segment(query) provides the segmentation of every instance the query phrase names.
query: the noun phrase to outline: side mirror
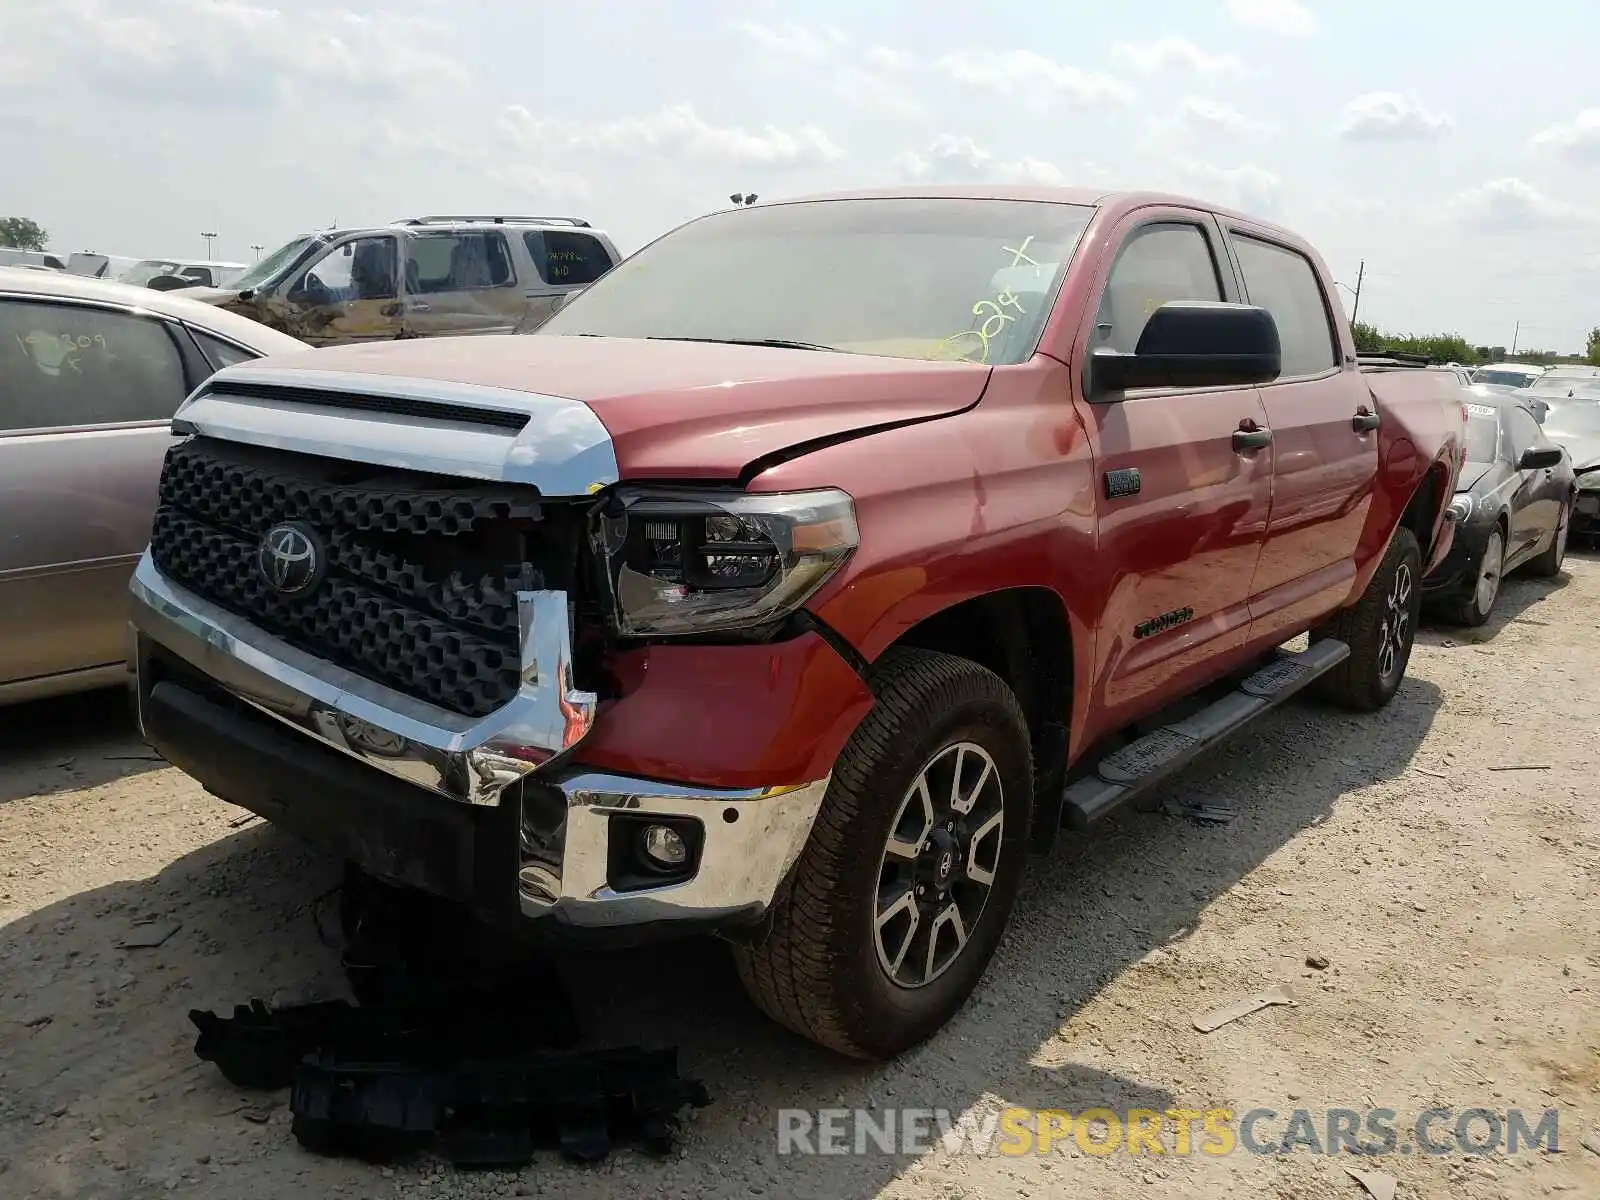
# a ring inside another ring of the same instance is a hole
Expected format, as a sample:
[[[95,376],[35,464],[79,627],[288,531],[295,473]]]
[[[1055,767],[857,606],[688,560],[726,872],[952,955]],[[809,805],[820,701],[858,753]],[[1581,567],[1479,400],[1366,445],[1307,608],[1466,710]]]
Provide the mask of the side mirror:
[[[1263,307],[1219,302],[1175,301],[1161,305],[1150,315],[1132,354],[1099,348],[1091,355],[1091,386],[1093,393],[1155,387],[1244,386],[1272,381],[1282,373],[1282,350],[1274,318]]]
[[[1517,467],[1522,470],[1535,470],[1553,468],[1562,463],[1563,451],[1559,448],[1529,447],[1521,456]]]

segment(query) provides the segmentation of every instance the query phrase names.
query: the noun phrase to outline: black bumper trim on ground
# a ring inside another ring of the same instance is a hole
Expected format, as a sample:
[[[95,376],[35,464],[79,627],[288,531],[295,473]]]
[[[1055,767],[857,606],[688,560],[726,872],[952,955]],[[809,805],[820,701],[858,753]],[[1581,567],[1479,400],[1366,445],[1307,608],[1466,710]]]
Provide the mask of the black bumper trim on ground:
[[[145,737],[163,756],[223,800],[249,810],[289,832],[334,851],[376,877],[419,889],[461,904],[495,923],[521,923],[517,887],[520,788],[508,789],[498,806],[470,806],[454,802],[378,771],[282,726],[273,718],[190,677],[141,638],[139,653],[139,707]]]

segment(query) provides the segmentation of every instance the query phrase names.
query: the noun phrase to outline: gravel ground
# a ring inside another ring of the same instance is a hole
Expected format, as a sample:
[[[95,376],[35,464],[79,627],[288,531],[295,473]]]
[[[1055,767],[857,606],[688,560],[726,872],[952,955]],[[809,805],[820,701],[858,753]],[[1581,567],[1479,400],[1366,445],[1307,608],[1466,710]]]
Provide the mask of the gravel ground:
[[[714,1093],[666,1162],[626,1152],[590,1169],[543,1157],[521,1174],[459,1175],[427,1162],[390,1170],[308,1157],[290,1138],[286,1098],[238,1094],[193,1055],[188,1009],[340,994],[337,957],[319,938],[312,913],[337,876],[333,865],[213,799],[139,745],[116,695],[8,711],[0,733],[0,1197],[552,1196],[779,1197],[1360,1197],[1347,1165],[1393,1174],[1404,1197],[1600,1196],[1600,817],[1593,802],[1600,706],[1600,561],[1573,559],[1561,580],[1509,582],[1495,621],[1480,631],[1424,630],[1405,688],[1385,714],[1363,720],[1307,705],[1292,705],[1170,786],[1166,796],[1231,802],[1241,815],[1226,826],[1128,812],[1033,870],[1005,945],[982,990],[941,1037],[886,1069],[838,1060],[770,1027],[745,1003],[720,945],[699,942],[571,960],[564,970],[582,1010],[611,1043],[681,1044],[685,1069]],[[1390,1108],[1406,1120],[1429,1107],[1560,1110],[1560,1149],[1511,1156],[1177,1155],[1086,1155],[1068,1140],[1047,1156],[778,1156],[777,1109],[916,1105],[982,1113],[1005,1104],[1035,1108],[1270,1109]],[[1201,1035],[1194,1015],[1281,983],[1299,999]],[[183,923],[160,948],[121,952],[114,943],[148,916]]]

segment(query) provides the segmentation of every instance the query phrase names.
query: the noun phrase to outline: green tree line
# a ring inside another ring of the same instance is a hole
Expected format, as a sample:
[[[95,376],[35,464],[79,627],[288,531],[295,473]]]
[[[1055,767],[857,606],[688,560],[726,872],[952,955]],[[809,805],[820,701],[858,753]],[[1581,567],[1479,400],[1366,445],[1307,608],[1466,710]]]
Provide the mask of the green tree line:
[[[1600,366],[1600,326],[1593,330],[1587,340],[1586,353],[1579,355],[1564,355],[1557,351],[1544,349],[1520,350],[1513,354],[1504,346],[1472,345],[1459,334],[1402,334],[1381,330],[1370,323],[1354,322],[1352,331],[1358,352],[1372,354],[1398,352],[1425,356],[1436,362],[1454,362],[1466,365],[1503,361],[1514,361],[1545,365],[1561,362],[1588,362]]]

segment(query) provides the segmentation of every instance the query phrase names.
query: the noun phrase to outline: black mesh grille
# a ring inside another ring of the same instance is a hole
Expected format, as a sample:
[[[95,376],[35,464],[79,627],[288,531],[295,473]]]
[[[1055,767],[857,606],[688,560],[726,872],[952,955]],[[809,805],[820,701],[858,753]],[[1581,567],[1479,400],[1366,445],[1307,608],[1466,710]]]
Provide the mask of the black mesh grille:
[[[151,542],[152,556],[164,575],[302,649],[419,698],[470,716],[483,716],[509,701],[518,687],[519,657],[515,592],[547,586],[532,547],[545,517],[537,494],[489,485],[463,492],[460,480],[443,480],[325,459],[195,439],[174,447],[167,455]],[[256,566],[261,536],[276,523],[292,520],[311,526],[326,549],[327,574],[302,595],[286,596],[268,585]]]

